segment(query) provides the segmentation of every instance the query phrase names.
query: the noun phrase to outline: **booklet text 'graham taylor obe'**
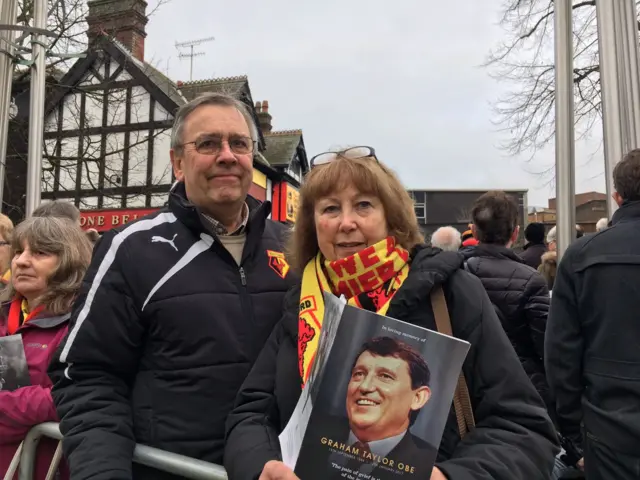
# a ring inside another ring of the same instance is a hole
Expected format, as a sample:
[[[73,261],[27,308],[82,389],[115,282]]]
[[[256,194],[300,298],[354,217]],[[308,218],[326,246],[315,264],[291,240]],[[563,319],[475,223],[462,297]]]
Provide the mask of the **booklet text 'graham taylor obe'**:
[[[325,293],[325,312],[317,354],[308,380],[292,417],[280,438],[283,460],[303,480],[339,479],[356,480],[429,479],[432,470],[463,362],[470,346],[467,342],[345,304],[344,300]]]

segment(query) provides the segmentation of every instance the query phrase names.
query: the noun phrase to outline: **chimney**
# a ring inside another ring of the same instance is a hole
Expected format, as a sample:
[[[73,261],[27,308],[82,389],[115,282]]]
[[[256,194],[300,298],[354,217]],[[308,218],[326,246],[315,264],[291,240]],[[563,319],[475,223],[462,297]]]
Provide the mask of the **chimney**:
[[[272,117],[268,110],[269,106],[268,100],[265,100],[261,102],[256,102],[256,111],[258,118],[260,128],[263,134],[269,134],[272,130],[272,125],[271,123]]]
[[[133,56],[139,60],[144,62],[144,43],[146,35],[145,27],[148,21],[146,14],[147,1],[143,0],[88,0],[88,6],[89,12],[86,19],[88,26],[88,36],[90,46],[102,33],[113,37],[131,52]]]

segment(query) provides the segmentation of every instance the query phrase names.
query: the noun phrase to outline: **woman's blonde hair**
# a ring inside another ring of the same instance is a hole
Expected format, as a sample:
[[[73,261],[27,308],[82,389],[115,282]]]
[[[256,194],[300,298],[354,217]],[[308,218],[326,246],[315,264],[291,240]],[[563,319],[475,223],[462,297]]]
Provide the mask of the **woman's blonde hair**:
[[[318,166],[307,175],[300,192],[300,197],[295,226],[292,231],[288,247],[288,259],[291,267],[301,272],[308,262],[317,255],[319,249],[315,224],[314,211],[316,202],[323,197],[352,186],[363,194],[373,195],[381,201],[385,213],[389,234],[395,237],[399,245],[408,250],[425,241],[415,216],[414,202],[395,174],[387,167],[370,157],[355,159],[350,159],[339,156],[330,163]]]
[[[67,219],[51,217],[31,217],[22,222],[15,228],[11,245],[12,257],[26,245],[32,250],[58,255],[58,264],[48,280],[47,290],[37,301],[38,305],[43,305],[47,312],[54,315],[59,315],[69,312],[73,302],[81,286],[84,275],[90,263],[92,254],[92,246],[86,235],[75,223]],[[3,300],[10,300],[15,296],[16,292],[12,284],[2,294]]]

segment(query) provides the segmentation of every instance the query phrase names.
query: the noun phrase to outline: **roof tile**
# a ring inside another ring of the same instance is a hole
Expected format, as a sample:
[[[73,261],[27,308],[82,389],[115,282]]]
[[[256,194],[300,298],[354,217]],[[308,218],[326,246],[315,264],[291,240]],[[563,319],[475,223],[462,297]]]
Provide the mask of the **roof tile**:
[[[178,87],[187,100],[191,100],[201,94],[207,92],[221,93],[236,96],[242,92],[248,85],[248,81],[247,76],[235,76],[233,77],[225,77],[212,79],[200,80],[185,82],[178,82]]]
[[[265,156],[272,166],[283,166],[288,165],[296,154],[296,149],[300,142],[302,135],[302,130],[288,130],[286,131],[273,131],[265,135],[266,147]]]

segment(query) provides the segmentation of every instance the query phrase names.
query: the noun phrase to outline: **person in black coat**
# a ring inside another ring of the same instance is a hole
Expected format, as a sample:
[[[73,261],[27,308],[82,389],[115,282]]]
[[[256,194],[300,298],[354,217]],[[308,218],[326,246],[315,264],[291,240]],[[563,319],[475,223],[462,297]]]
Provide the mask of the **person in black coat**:
[[[545,359],[550,387],[556,398],[558,422],[561,433],[583,448],[585,472],[589,480],[612,479],[623,480],[640,478],[640,322],[637,314],[640,310],[640,241],[640,150],[634,150],[615,166],[613,174],[614,198],[619,207],[612,217],[612,226],[596,234],[583,237],[570,245],[559,262],[554,288],[545,346]]]
[[[521,361],[524,368],[552,414],[554,409],[545,376],[544,361],[544,340],[550,299],[548,287],[541,274],[527,265],[511,248],[518,236],[517,207],[511,198],[503,192],[488,192],[477,199],[472,210],[474,234],[480,241],[479,245],[472,251],[465,253],[467,270],[481,280],[484,287],[497,311],[503,327]]]
[[[315,339],[319,337],[320,307],[324,308],[324,302],[309,302],[307,292],[310,287],[336,294],[347,293],[348,303],[357,300],[361,307],[432,330],[437,330],[430,298],[431,290],[442,287],[450,313],[453,335],[472,344],[463,366],[475,419],[475,427],[461,439],[453,407],[449,413],[430,480],[522,479],[548,480],[558,448],[556,435],[543,403],[528,379],[500,324],[481,282],[462,268],[462,255],[424,246],[409,195],[395,175],[377,160],[371,147],[358,147],[343,152],[323,154],[312,159],[312,170],[301,189],[300,204],[289,257],[293,269],[304,271],[302,282],[287,293],[284,303],[284,316],[272,334],[239,392],[235,406],[227,421],[227,434],[224,464],[231,480],[297,479],[292,470],[283,464],[278,437],[291,417],[309,372]],[[385,275],[366,282],[368,286],[345,293],[345,287],[357,288],[357,282],[340,283],[346,273],[336,265],[372,265],[373,269],[386,254],[392,256],[383,269]]]
[[[132,461],[136,443],[212,463],[222,463],[226,420],[242,382],[281,316],[282,302],[288,289],[297,282],[280,261],[287,227],[268,218],[272,209],[269,202],[261,203],[247,194],[253,177],[253,150],[258,138],[254,119],[240,100],[221,94],[207,93],[187,103],[175,113],[171,155],[176,180],[165,209],[105,233],[94,249],[92,261],[73,309],[69,335],[48,370],[54,386],[52,392],[64,438],[62,442],[73,480],[154,480],[173,479],[177,476]]]
[[[547,247],[544,241],[545,239],[545,228],[543,223],[535,222],[527,225],[524,232],[524,237],[527,242],[524,247],[523,251],[519,253],[519,255],[525,264],[537,270],[541,262],[541,256],[547,251]]]

